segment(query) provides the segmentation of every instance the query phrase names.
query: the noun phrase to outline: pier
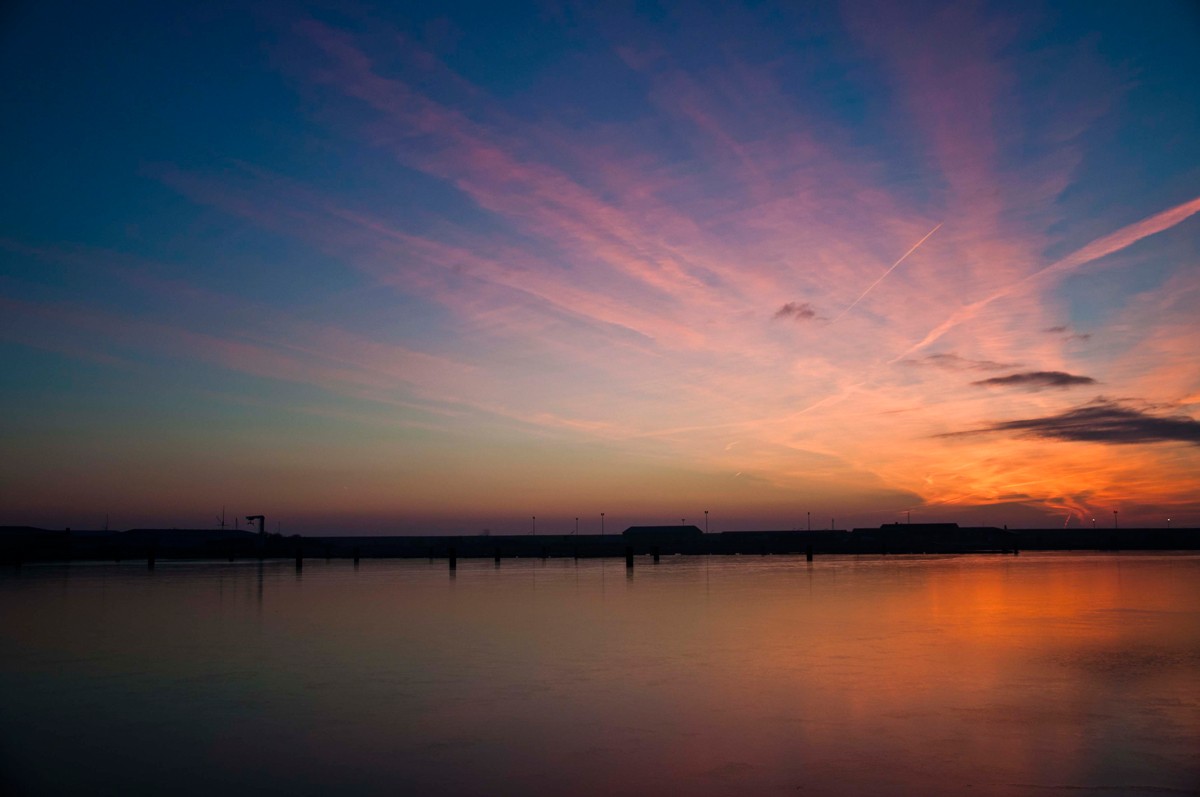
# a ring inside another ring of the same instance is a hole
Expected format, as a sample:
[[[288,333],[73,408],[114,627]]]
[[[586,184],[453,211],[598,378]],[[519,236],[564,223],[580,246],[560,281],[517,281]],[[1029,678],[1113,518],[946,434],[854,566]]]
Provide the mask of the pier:
[[[27,527],[0,527],[0,562],[8,564],[62,561],[119,561],[140,550],[149,569],[161,560],[188,559],[223,561],[240,558],[292,559],[301,570],[304,558],[348,559],[397,558],[445,559],[453,569],[459,559],[492,559],[498,566],[504,558],[624,558],[631,569],[639,556],[654,562],[674,555],[802,555],[808,561],[827,555],[968,554],[1016,555],[1020,551],[1074,550],[1079,551],[1200,550],[1200,528],[1051,529],[1010,530],[993,527],[963,527],[951,524],[898,524],[846,530],[780,531],[729,531],[707,534],[694,527],[633,527],[618,535],[517,535],[291,536],[238,530],[136,529],[124,531],[58,531]]]

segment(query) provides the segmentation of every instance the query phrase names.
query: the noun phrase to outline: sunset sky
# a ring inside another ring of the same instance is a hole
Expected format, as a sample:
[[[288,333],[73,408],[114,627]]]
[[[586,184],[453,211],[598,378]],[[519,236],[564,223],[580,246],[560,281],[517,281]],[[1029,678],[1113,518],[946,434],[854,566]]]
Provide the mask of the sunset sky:
[[[1017,526],[1107,525],[1200,525],[1200,7],[1195,2],[952,3],[547,3],[528,4],[20,3],[0,11],[0,444],[0,524],[211,527],[217,515],[264,514],[284,532],[516,532],[597,531],[679,520],[725,528],[855,527],[911,519]]]

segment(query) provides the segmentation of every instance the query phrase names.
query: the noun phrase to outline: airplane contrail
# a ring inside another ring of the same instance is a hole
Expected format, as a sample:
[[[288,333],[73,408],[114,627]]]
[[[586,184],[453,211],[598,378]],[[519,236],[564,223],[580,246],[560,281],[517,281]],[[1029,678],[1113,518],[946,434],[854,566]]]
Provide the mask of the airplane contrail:
[[[928,333],[923,339],[889,362],[895,363],[928,346],[954,327],[972,318],[990,303],[1013,294],[1041,280],[1067,272],[1124,249],[1145,238],[1171,228],[1200,212],[1200,196],[1189,201],[1122,228],[1115,232],[1094,241],[1059,260],[983,298],[961,308]]]
[[[942,226],[944,222],[937,225],[898,259],[898,260],[873,283],[849,306],[831,323],[835,323],[843,317],[861,301],[868,294],[906,259],[910,255],[918,248]]]

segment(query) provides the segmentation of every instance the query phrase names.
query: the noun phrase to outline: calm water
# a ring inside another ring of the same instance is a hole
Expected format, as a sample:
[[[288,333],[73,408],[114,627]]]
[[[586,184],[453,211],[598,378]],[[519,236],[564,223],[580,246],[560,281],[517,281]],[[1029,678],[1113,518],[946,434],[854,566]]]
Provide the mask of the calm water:
[[[629,579],[620,560],[463,562],[452,580],[443,561],[308,562],[299,577],[289,563],[184,564],[29,567],[0,576],[0,791],[30,794],[287,793],[656,795],[851,794],[1054,794],[1065,790],[1112,794],[1195,793],[1200,786],[1200,557],[1192,555],[1023,554],[1019,556],[819,558],[667,558],[657,567],[642,559]]]

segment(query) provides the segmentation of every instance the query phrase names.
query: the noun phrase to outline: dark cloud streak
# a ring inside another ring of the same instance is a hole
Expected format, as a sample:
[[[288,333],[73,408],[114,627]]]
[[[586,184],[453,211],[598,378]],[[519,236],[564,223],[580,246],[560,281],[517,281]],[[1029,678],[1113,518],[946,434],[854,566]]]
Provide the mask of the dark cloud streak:
[[[1003,363],[987,360],[976,360],[965,358],[953,353],[941,353],[928,355],[919,359],[910,359],[901,361],[906,365],[932,367],[950,371],[973,370],[1003,370],[1018,367],[1019,364]]]
[[[1200,446],[1200,421],[1181,415],[1165,417],[1109,399],[1098,399],[1093,402],[1055,415],[1039,418],[997,422],[981,429],[943,434],[938,437],[957,437],[993,433],[1014,433],[1018,436],[1041,439],[1077,442],[1098,442],[1116,444],[1133,444],[1167,442],[1185,442]]]
[[[1091,385],[1096,384],[1096,380],[1090,377],[1071,374],[1059,371],[1029,371],[975,381],[970,384],[975,386],[988,387],[1023,387],[1032,389],[1053,388],[1068,388],[1083,385]]]
[[[1042,331],[1048,334],[1061,335],[1068,342],[1076,340],[1087,342],[1092,337],[1091,333],[1073,333],[1068,325],[1059,325],[1046,328]]]
[[[816,320],[821,318],[810,304],[806,302],[802,303],[788,302],[775,312],[773,318],[777,320],[789,318],[798,321],[803,321]]]

